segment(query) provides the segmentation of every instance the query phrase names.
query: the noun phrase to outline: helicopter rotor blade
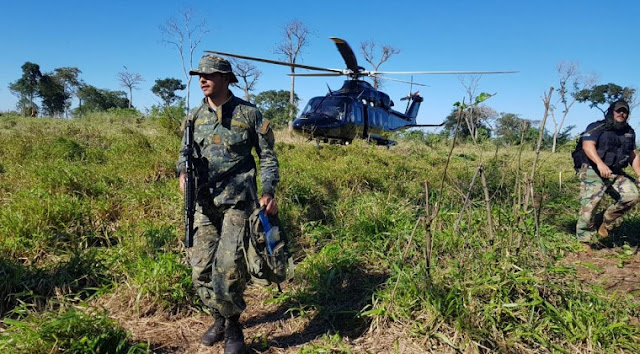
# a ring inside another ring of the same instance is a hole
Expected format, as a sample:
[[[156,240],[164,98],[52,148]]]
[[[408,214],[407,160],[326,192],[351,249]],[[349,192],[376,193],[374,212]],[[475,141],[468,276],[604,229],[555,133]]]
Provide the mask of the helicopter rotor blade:
[[[336,37],[330,37],[331,41],[332,39],[336,45],[338,50],[342,56],[348,69],[349,69],[354,73],[358,73],[360,70],[357,63],[357,60],[353,51],[346,41]]]
[[[502,74],[517,73],[520,71],[418,71],[398,72],[376,71],[371,71],[368,75],[375,75],[379,74],[386,75],[401,74],[405,75],[414,74]]]
[[[380,79],[384,80],[388,80],[397,82],[406,83],[413,85],[429,87],[429,85],[418,83],[411,81],[400,80],[382,76],[378,75],[374,75]]]
[[[302,73],[286,74],[289,76],[295,76],[314,77],[325,77],[327,76],[332,77],[339,76],[343,76],[344,74],[336,72],[332,72],[334,73]]]
[[[280,65],[291,67],[311,70],[326,71],[338,73],[341,75],[344,74],[344,70],[319,67],[301,64],[295,63],[291,63],[262,58],[229,53],[216,51],[211,51],[207,50],[204,52],[210,53],[227,56],[233,57],[241,59],[250,60]]]

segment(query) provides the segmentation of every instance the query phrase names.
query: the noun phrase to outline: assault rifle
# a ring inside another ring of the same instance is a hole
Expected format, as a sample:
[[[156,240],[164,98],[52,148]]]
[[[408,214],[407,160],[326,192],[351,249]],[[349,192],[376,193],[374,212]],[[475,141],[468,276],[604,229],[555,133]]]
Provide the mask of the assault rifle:
[[[194,150],[193,137],[194,123],[192,119],[187,119],[185,130],[185,145],[182,151],[183,155],[185,158],[185,176],[184,201],[185,223],[185,247],[190,248],[193,246],[194,225],[194,220],[196,196],[196,177],[193,154]]]

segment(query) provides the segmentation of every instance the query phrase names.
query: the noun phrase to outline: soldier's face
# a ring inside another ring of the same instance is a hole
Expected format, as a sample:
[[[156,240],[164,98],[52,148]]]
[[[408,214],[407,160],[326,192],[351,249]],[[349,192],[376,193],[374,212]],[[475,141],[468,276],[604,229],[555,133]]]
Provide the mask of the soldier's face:
[[[624,108],[620,108],[616,110],[615,110],[613,114],[613,117],[615,121],[621,123],[626,122],[626,121],[628,118],[628,110],[627,110]]]
[[[211,74],[200,74],[199,84],[205,96],[210,97],[215,97],[222,94],[225,94],[227,91],[229,83],[228,78],[224,75],[220,73],[213,73]]]

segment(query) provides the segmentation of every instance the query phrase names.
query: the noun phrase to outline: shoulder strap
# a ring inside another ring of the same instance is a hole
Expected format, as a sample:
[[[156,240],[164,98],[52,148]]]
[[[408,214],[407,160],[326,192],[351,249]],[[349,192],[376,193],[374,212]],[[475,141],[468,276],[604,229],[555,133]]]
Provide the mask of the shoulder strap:
[[[195,121],[198,115],[202,109],[204,105],[202,103],[193,115],[193,118],[190,120]],[[188,116],[187,119],[189,119]]]
[[[605,123],[603,123],[591,129],[580,134],[581,139],[584,135],[589,134],[595,131],[600,128],[601,128],[605,126]]]

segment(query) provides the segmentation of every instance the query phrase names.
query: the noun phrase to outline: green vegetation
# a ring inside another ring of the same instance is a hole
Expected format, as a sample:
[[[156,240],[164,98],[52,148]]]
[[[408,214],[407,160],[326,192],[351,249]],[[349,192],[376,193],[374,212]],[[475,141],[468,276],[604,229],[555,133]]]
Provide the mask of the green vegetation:
[[[269,91],[264,91],[254,96],[252,102],[259,108],[262,113],[264,118],[269,120],[275,128],[279,128],[286,127],[289,120],[297,115],[298,110],[297,106],[299,99],[296,94],[294,97],[294,104],[289,103],[290,93],[289,91],[281,90],[267,90]]]
[[[573,176],[568,153],[541,153],[535,183],[534,209],[521,207],[522,174],[529,173],[534,156],[529,147],[456,146],[441,189],[450,143],[446,136],[411,133],[398,138],[399,145],[388,150],[358,141],[349,146],[323,146],[280,139],[277,146],[282,178],[278,194],[281,218],[292,240],[297,262],[295,281],[285,284],[283,294],[273,293],[270,300],[286,309],[290,315],[325,329],[310,343],[302,343],[301,352],[358,352],[342,339],[401,328],[402,340],[411,340],[426,351],[491,351],[514,352],[549,351],[640,352],[640,308],[637,296],[609,292],[578,279],[576,266],[565,257],[582,249],[572,236],[578,184]],[[115,318],[115,314],[144,318],[161,314],[185,318],[204,311],[193,291],[189,272],[179,240],[182,236],[182,199],[173,173],[181,139],[159,119],[145,119],[132,110],[123,109],[105,113],[90,113],[78,120],[33,119],[16,116],[0,116],[0,249],[1,295],[0,351],[23,353],[116,353],[153,351],[157,343],[133,338]],[[462,208],[473,174],[483,160],[492,209],[493,238],[489,237],[483,190],[479,182],[471,189],[469,207]],[[426,199],[440,210],[427,232],[423,222]],[[624,268],[635,255],[629,245],[621,245],[616,265]],[[639,214],[634,210],[620,232],[637,234]],[[558,185],[559,172],[566,181]],[[425,182],[430,186],[425,199]],[[269,346],[266,337],[260,347]]]

